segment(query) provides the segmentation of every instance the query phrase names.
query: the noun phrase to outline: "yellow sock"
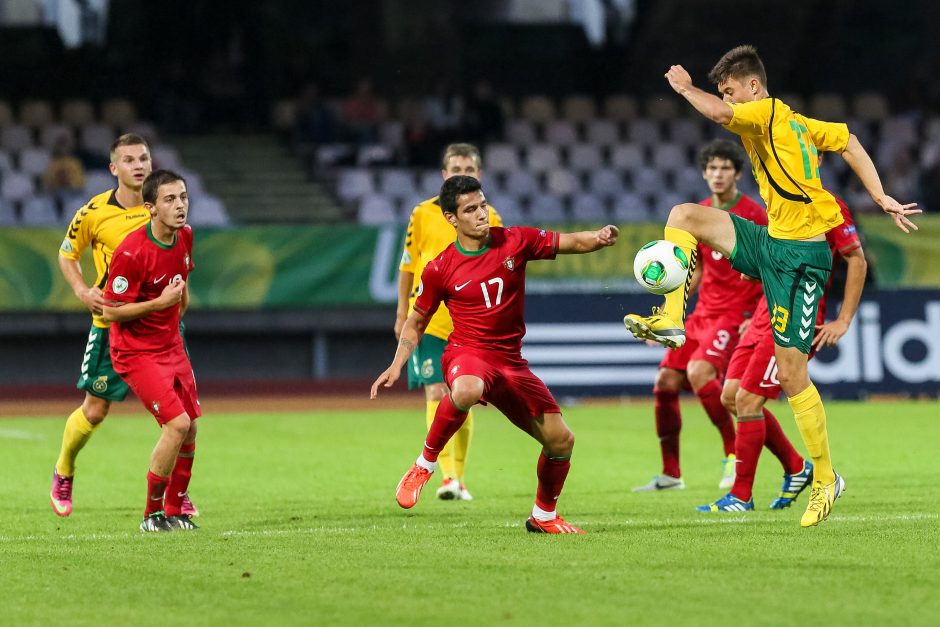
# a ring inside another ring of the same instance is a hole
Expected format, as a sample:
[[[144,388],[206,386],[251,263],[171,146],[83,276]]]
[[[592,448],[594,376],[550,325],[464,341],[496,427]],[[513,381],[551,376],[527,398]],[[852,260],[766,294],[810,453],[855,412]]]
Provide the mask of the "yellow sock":
[[[71,413],[67,420],[63,435],[61,451],[55,467],[59,475],[70,477],[74,475],[75,460],[79,452],[89,440],[97,425],[92,425],[85,416],[81,407]]]
[[[826,416],[822,400],[815,386],[811,384],[808,388],[789,399],[789,403],[794,413],[796,422],[805,445],[812,459],[814,466],[814,481],[819,481],[825,485],[831,484],[836,480],[832,465],[826,423]]]
[[[453,453],[454,447],[454,439],[452,438],[444,447],[441,451],[438,457],[438,466],[441,472],[442,479],[449,478],[453,479],[456,478],[455,466]],[[441,401],[426,401],[426,423],[429,430],[440,402]]]
[[[464,482],[466,460],[472,439],[473,431],[473,412],[469,411],[465,422],[457,432],[452,441],[454,445],[453,451],[454,455],[454,464],[456,477],[461,484]]]
[[[684,252],[689,260],[689,271],[688,278],[683,287],[665,295],[665,303],[662,312],[675,323],[684,324],[688,294],[697,259],[697,250],[698,242],[692,234],[682,229],[666,226],[664,230],[664,239],[673,242]]]

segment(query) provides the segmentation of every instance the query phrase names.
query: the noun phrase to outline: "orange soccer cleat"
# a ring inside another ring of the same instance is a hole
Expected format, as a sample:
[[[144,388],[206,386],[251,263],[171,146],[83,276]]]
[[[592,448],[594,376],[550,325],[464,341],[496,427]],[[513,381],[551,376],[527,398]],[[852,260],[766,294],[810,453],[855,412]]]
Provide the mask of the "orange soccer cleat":
[[[526,522],[526,528],[528,532],[537,533],[562,534],[583,534],[584,531],[568,523],[561,517],[561,516],[557,516],[549,521],[541,521],[530,516]]]
[[[414,464],[402,478],[397,487],[396,492],[396,498],[399,505],[404,509],[408,509],[414,506],[417,502],[422,489],[431,477],[432,472],[416,464]]]

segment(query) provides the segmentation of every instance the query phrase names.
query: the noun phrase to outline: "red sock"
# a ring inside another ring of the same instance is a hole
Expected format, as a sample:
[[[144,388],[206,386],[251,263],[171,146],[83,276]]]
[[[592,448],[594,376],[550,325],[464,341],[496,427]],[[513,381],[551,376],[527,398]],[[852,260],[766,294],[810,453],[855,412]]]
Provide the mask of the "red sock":
[[[681,473],[679,459],[679,436],[681,429],[681,415],[677,392],[654,389],[655,402],[654,409],[657,433],[659,437],[663,464],[663,474],[676,478],[681,478]]]
[[[754,416],[739,416],[738,421],[735,449],[736,461],[736,478],[730,493],[743,501],[749,501],[752,497],[752,491],[757,464],[765,441],[766,427],[764,419],[762,415]]]
[[[165,499],[165,516],[180,516],[183,497],[187,491],[191,476],[194,458],[195,442],[182,445],[170,478]]]
[[[796,450],[783,431],[779,422],[771,412],[765,406],[763,413],[766,424],[766,434],[765,445],[780,461],[786,474],[795,474],[802,471],[804,464],[804,459]]]
[[[563,488],[570,466],[570,459],[554,459],[547,457],[543,451],[539,458],[537,468],[538,485],[535,502],[536,506],[545,511],[550,512],[555,511],[557,501]]]
[[[170,478],[157,475],[148,471],[147,475],[148,495],[144,515],[146,517],[152,514],[163,510],[164,506],[164,494]]]
[[[449,440],[460,428],[465,422],[467,415],[467,411],[461,411],[452,402],[449,395],[446,395],[439,404],[427,435],[423,455],[430,462],[436,461],[440,453]]]
[[[718,379],[712,379],[696,392],[709,418],[719,431],[723,442],[725,456],[735,453],[735,430],[733,418],[721,401],[722,386]]]

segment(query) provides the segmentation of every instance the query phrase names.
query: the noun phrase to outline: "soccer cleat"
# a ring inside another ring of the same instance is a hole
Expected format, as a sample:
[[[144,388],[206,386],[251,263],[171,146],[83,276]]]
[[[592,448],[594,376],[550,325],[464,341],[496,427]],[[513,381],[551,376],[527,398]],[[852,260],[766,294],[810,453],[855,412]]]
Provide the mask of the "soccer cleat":
[[[685,331],[683,325],[674,321],[670,317],[666,316],[660,307],[652,307],[652,315],[644,317],[637,314],[629,314],[624,317],[623,322],[627,329],[638,339],[652,340],[670,348],[677,349],[684,345],[686,341]]]
[[[836,499],[840,497],[845,490],[845,483],[843,478],[835,473],[835,480],[832,484],[824,485],[814,480],[810,496],[809,503],[806,510],[801,518],[800,526],[805,527],[815,526],[826,519],[829,515]]]
[[[730,454],[722,460],[722,476],[719,485],[719,489],[731,489],[734,485],[736,477],[736,464],[737,462],[735,454]]]
[[[59,517],[68,517],[72,510],[72,497],[73,477],[60,476],[54,468],[50,494],[50,499],[53,510]]]
[[[651,492],[667,490],[684,489],[685,487],[684,481],[680,478],[675,478],[665,474],[655,475],[649,483],[633,488],[632,492]]]
[[[195,517],[199,515],[199,511],[195,505],[191,500],[187,491],[182,499],[181,508],[181,514],[183,514],[191,517]]]
[[[572,525],[564,520],[557,514],[555,518],[549,521],[542,521],[530,516],[527,520],[525,524],[527,531],[533,533],[564,534],[584,534],[583,530]]]
[[[140,525],[140,530],[143,532],[168,532],[173,529],[165,516],[163,511],[158,511],[144,518]]]
[[[696,511],[703,512],[735,512],[750,511],[754,510],[754,506],[753,499],[748,501],[744,501],[729,493],[712,503],[696,507]]]
[[[198,529],[198,526],[192,521],[190,516],[185,514],[181,514],[179,515],[167,517],[166,520],[172,530],[189,530]]]
[[[812,481],[813,473],[813,464],[808,460],[804,460],[804,466],[802,471],[791,475],[785,474],[779,496],[770,504],[770,509],[784,509],[790,506],[804,489],[809,486]]]
[[[452,478],[445,478],[440,488],[438,488],[436,495],[440,500],[461,500],[461,487],[458,481]]]
[[[473,497],[471,493],[470,494],[465,485],[461,483],[460,486],[460,500],[468,501],[472,501]]]
[[[417,502],[422,489],[433,473],[415,463],[404,475],[398,485],[396,491],[396,499],[399,505],[404,509],[408,509],[414,506]]]

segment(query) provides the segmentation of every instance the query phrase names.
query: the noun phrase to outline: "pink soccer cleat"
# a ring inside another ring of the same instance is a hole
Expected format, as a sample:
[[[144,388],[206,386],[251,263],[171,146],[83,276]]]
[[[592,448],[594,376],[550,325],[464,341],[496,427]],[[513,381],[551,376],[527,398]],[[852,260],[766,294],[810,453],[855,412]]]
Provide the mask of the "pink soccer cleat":
[[[583,534],[584,531],[568,523],[561,517],[557,515],[554,519],[549,521],[541,521],[530,516],[526,522],[526,528],[528,532],[537,533],[560,534]]]
[[[50,494],[50,499],[53,510],[59,517],[68,517],[72,510],[72,495],[73,477],[66,477],[62,476],[54,469]]]
[[[404,509],[408,509],[414,506],[417,502],[422,489],[431,477],[432,473],[424,468],[414,464],[403,477],[397,487],[396,492],[396,499],[399,505]]]
[[[199,515],[199,511],[195,505],[191,500],[187,491],[182,500],[180,512],[183,515],[194,517]]]

